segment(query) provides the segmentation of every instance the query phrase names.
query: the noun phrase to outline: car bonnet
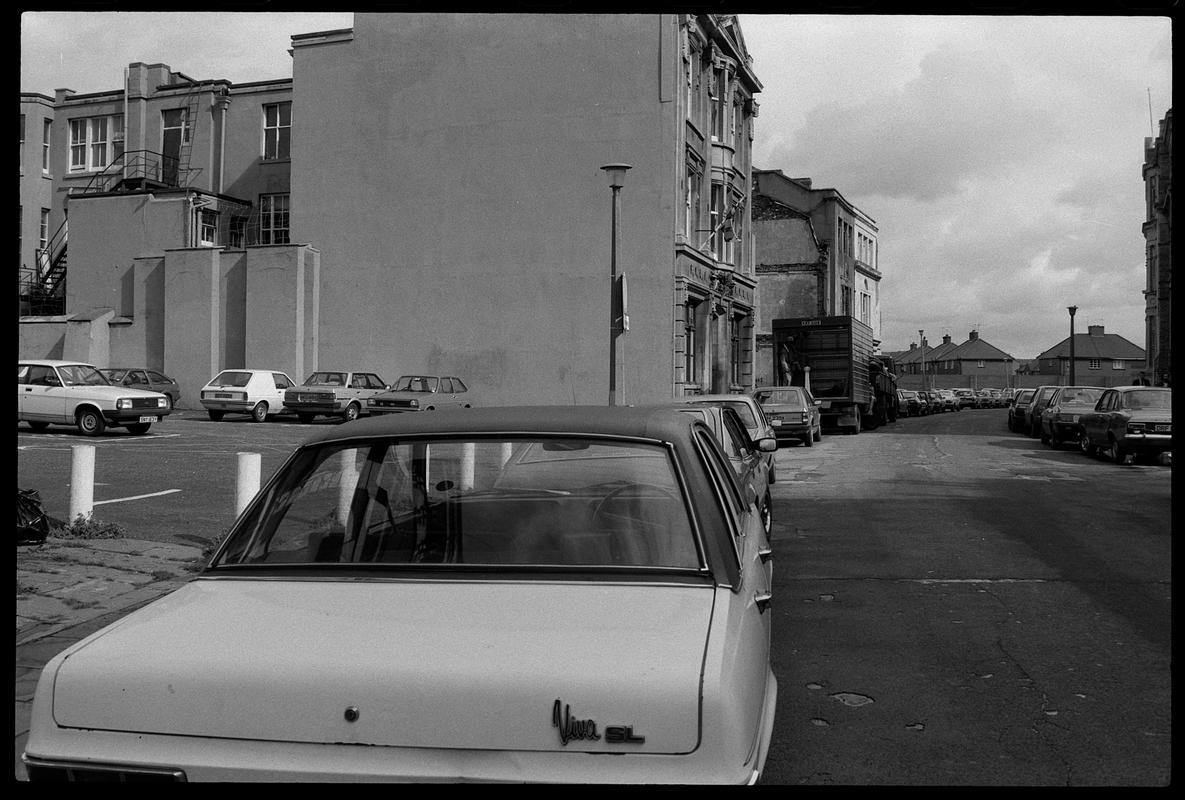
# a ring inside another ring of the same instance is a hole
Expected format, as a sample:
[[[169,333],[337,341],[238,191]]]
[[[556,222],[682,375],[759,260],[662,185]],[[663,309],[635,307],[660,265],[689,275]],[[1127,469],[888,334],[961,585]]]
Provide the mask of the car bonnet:
[[[199,579],[101,632],[65,658],[54,677],[53,719],[68,728],[253,740],[414,747],[685,754],[698,746],[702,671],[715,591],[712,586],[659,583],[375,581]],[[628,727],[645,741],[609,742],[608,727]]]

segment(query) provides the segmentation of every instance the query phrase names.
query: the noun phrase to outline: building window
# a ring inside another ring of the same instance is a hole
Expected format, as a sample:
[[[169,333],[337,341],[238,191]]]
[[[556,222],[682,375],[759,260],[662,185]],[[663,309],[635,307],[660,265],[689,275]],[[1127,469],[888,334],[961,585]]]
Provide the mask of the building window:
[[[218,212],[208,209],[199,209],[199,246],[215,246],[217,243],[217,232]]]
[[[982,359],[977,362],[977,368],[983,368],[985,367],[985,363]]]
[[[290,159],[291,115],[291,102],[264,105],[263,155],[264,159]]]
[[[50,155],[51,119],[43,119],[42,152],[42,173],[49,173],[50,169]]]
[[[1121,370],[1125,368],[1125,363],[1120,360],[1113,360],[1112,363],[1112,370]]]
[[[698,346],[697,325],[697,317],[699,302],[695,301],[689,301],[685,304],[684,311],[685,317],[684,324],[685,350],[684,354],[685,360],[685,382],[690,383],[698,383],[698,367],[697,350]]]
[[[247,217],[239,215],[231,217],[228,228],[228,246],[232,248],[241,248],[244,246]]]
[[[1090,359],[1088,363],[1088,368],[1091,370],[1097,370],[1101,368],[1101,363],[1099,359]]]
[[[684,233],[688,240],[695,242],[695,234],[699,223],[703,176],[703,166],[698,157],[693,156],[689,151],[686,167],[686,187]]]
[[[714,141],[723,142],[726,128],[728,88],[727,73],[724,68],[713,68],[710,89],[710,97],[712,118],[711,123],[711,137]]]
[[[743,339],[741,335],[741,317],[734,317],[729,321],[731,350],[731,384],[740,386],[742,379]]]
[[[91,171],[104,169],[123,153],[123,115],[113,115],[109,116],[75,119],[70,120],[70,171]]]
[[[25,138],[26,118],[24,114],[20,114],[20,161],[21,167],[23,170],[24,162],[24,150]]]
[[[289,244],[289,197],[288,193],[260,195],[261,222],[260,227],[260,244]]]
[[[49,240],[49,226],[50,210],[46,208],[42,208],[40,212],[39,233],[39,242],[38,246],[39,250],[44,251],[47,249]]]

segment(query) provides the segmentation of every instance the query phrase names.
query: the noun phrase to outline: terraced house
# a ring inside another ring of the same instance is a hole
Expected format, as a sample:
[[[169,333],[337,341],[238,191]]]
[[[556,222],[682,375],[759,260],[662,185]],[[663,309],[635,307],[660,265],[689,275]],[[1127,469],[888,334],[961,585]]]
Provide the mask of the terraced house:
[[[79,357],[97,364],[142,363],[199,386],[224,367],[269,368],[300,376],[319,368],[366,368],[384,375],[439,373],[462,375],[484,402],[602,403],[607,395],[611,324],[619,331],[616,382],[625,403],[752,386],[755,294],[749,179],[758,82],[735,17],[728,15],[358,14],[353,28],[292,36],[293,78],[243,84],[187,76],[163,64],[132,64],[110,93],[22,95],[22,355]],[[625,313],[610,320],[610,266],[616,235]],[[612,194],[602,166],[630,164],[619,192],[620,226],[611,230]]]

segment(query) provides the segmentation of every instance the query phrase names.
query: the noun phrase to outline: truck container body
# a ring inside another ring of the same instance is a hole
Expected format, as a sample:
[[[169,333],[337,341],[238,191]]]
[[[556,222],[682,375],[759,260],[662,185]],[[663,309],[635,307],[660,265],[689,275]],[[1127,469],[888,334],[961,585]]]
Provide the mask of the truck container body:
[[[857,434],[863,428],[873,428],[890,419],[888,405],[895,404],[895,381],[875,355],[873,333],[869,326],[850,316],[774,319],[772,325],[775,359],[773,381],[776,385],[802,386],[806,388],[819,403],[823,423],[829,427],[837,427]]]

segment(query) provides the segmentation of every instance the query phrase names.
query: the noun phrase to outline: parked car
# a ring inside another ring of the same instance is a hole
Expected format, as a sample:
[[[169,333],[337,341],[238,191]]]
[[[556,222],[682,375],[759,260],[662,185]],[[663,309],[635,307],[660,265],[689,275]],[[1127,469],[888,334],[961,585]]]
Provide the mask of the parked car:
[[[18,360],[18,422],[25,421],[36,431],[43,431],[51,424],[73,425],[84,435],[95,436],[102,434],[107,427],[123,427],[136,436],[147,433],[153,423],[163,420],[170,412],[169,398],[162,393],[121,386],[112,386],[104,375],[93,365],[65,360]]]
[[[955,397],[957,405],[957,410],[961,410],[965,408],[975,408],[976,404],[976,396],[974,390],[961,388],[951,390]]]
[[[1023,432],[1027,430],[1027,413],[1033,396],[1036,390],[1031,388],[1017,390],[1009,402],[1007,423],[1010,431],[1017,432]]]
[[[285,408],[297,414],[300,421],[306,423],[313,421],[318,415],[339,417],[346,421],[351,421],[368,412],[368,399],[391,389],[376,373],[368,372],[315,371],[302,384],[285,391],[283,403]]]
[[[917,392],[919,399],[919,403],[925,405],[925,414],[930,414],[939,413],[944,410],[944,402],[934,391],[926,390],[920,390]]]
[[[389,390],[372,395],[365,400],[368,413],[375,415],[425,410],[429,411],[447,407],[471,408],[473,404],[467,385],[460,378],[453,376],[438,376],[406,375],[398,378]]]
[[[790,386],[775,386],[756,389],[753,395],[763,409],[770,422],[777,440],[794,439],[809,447],[822,439],[820,404],[805,388]]]
[[[261,422],[284,411],[284,393],[295,385],[291,378],[283,371],[262,369],[230,369],[221,372],[200,389],[199,400],[212,421],[221,421],[226,413],[247,414],[256,422]]]
[[[1027,433],[1030,438],[1039,438],[1041,431],[1041,414],[1048,405],[1053,395],[1060,386],[1054,385],[1043,385],[1036,388],[1034,395],[1027,412],[1028,424]]]
[[[733,468],[738,482],[744,491],[747,503],[755,504],[759,509],[764,529],[767,537],[772,534],[772,495],[769,486],[771,480],[769,456],[778,448],[773,436],[755,440],[750,437],[735,409],[731,407],[707,403],[683,403],[676,401],[669,406],[681,412],[696,415],[708,425],[720,443]]]
[[[898,390],[897,394],[898,398],[898,414],[903,417],[916,416],[922,416],[924,412],[922,403],[918,396],[917,392],[908,390]]]
[[[1081,450],[1089,456],[1104,452],[1117,464],[1126,464],[1130,456],[1157,455],[1171,451],[1172,419],[1171,387],[1123,386],[1105,390],[1092,411],[1082,414],[1080,420],[1083,431],[1080,441]]]
[[[691,404],[703,404],[716,405],[733,409],[737,414],[749,437],[754,442],[759,442],[763,439],[774,439],[775,447],[766,451],[759,451],[761,458],[765,461],[768,472],[768,482],[773,483],[776,479],[776,432],[760,403],[752,395],[727,393],[729,394],[711,394],[686,397],[683,402]]]
[[[174,379],[154,370],[139,368],[103,368],[99,370],[113,386],[123,386],[161,393],[169,397],[170,403],[170,408],[175,408],[180,400],[181,393],[179,384]]]
[[[952,389],[940,389],[935,391],[942,398],[943,404],[944,411],[958,411],[962,409],[960,399]]]
[[[403,414],[359,420],[345,438],[335,425],[302,445],[279,467],[240,516],[203,571],[179,589],[67,647],[44,666],[35,692],[23,758],[31,780],[298,781],[737,783],[757,783],[770,747],[778,689],[770,663],[771,551],[757,511],[748,504],[714,433],[695,416],[652,407],[477,408],[462,414]]]
[[[1077,443],[1081,432],[1080,415],[1092,411],[1104,391],[1103,387],[1079,386],[1062,386],[1051,396],[1050,403],[1041,416],[1041,441],[1056,449],[1064,442]]]

